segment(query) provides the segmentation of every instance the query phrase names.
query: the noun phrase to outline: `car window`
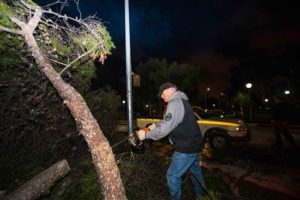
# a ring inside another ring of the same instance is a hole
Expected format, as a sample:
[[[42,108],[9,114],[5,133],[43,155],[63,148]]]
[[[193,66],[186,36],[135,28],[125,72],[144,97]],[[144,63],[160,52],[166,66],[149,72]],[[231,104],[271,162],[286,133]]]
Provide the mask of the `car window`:
[[[194,112],[197,114],[196,117],[198,115],[200,118],[205,119],[211,118],[211,115],[210,114],[205,112],[202,108],[198,107],[193,107]]]

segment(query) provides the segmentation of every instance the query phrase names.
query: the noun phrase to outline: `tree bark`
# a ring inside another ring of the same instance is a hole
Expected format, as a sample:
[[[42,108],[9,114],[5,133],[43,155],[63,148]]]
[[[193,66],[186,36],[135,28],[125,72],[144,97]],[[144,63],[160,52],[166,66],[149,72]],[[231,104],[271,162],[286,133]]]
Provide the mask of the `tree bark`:
[[[65,82],[46,59],[36,42],[33,32],[41,18],[42,12],[40,8],[36,8],[34,15],[27,24],[12,17],[12,21],[16,23],[21,29],[22,34],[26,42],[33,57],[34,57],[39,68],[49,80],[57,91],[64,103],[70,111],[76,123],[77,128],[80,134],[85,138],[92,156],[93,163],[96,169],[101,186],[102,193],[105,199],[112,200],[119,200],[126,199],[124,187],[121,178],[112,150],[108,142],[82,96],[70,85]]]
[[[41,196],[49,193],[49,189],[60,179],[66,175],[70,170],[70,168],[66,160],[61,160],[39,174],[34,177],[19,188],[17,190],[5,197],[5,200],[30,200],[37,199]]]

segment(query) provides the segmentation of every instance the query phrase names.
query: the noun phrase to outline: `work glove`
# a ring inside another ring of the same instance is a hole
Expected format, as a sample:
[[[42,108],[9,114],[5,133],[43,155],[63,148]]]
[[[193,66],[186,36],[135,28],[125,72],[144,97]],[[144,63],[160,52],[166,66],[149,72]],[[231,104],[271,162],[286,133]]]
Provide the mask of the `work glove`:
[[[141,129],[137,131],[135,131],[129,135],[128,140],[131,145],[138,148],[141,146],[142,146],[142,139],[143,141],[145,139],[145,135],[148,130],[149,132],[149,128],[143,128],[145,129]]]
[[[156,128],[156,124],[154,123],[151,124],[146,127],[151,130],[155,129]]]
[[[145,137],[146,133],[151,129],[147,128],[143,128],[145,129],[140,129],[140,130],[136,132],[138,137],[141,141],[145,140]]]
[[[156,124],[154,123],[153,123],[149,125],[145,128],[141,129],[138,131],[136,133],[139,139],[142,141],[145,139],[145,136],[147,132],[156,128]]]

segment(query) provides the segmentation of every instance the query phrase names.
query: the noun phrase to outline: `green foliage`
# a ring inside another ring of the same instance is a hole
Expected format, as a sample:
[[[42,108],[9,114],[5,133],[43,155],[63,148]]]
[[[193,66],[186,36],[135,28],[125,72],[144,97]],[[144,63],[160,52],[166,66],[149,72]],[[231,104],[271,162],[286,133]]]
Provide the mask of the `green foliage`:
[[[220,194],[218,192],[210,191],[209,190],[208,195],[206,195],[203,197],[196,199],[197,200],[218,200],[222,199],[220,196]]]
[[[19,37],[2,31],[0,33],[0,52],[1,56],[0,63],[0,139],[0,173],[1,181],[0,188],[11,191],[36,174],[37,170],[44,169],[51,163],[63,157],[74,157],[78,159],[78,152],[74,153],[77,148],[82,144],[83,139],[78,138],[75,125],[69,113],[56,92],[49,82],[44,78],[39,69],[35,66],[35,62],[27,52],[27,48]],[[101,123],[102,130],[106,133],[111,133],[115,125],[118,115],[118,110],[120,103],[120,98],[115,92],[108,88],[95,91],[89,91],[90,81],[95,72],[95,65],[91,62],[76,62],[78,67],[68,71],[64,78],[68,82],[74,83],[88,100],[91,109],[95,116]],[[73,49],[74,45],[64,42],[64,36],[52,35],[48,35],[50,43],[45,44],[44,34],[54,34],[49,28],[40,24],[34,35],[44,53],[51,52],[54,47],[56,53],[51,54],[48,58],[58,58],[63,62],[78,56],[77,51]],[[89,169],[78,175],[79,182],[76,186],[77,190],[79,196],[71,199],[100,199],[99,186],[97,182],[97,176],[91,162],[88,162]],[[9,6],[1,1],[0,4],[0,25],[9,28],[18,28],[10,22],[9,17],[17,13],[19,20],[24,20],[28,13],[24,10]],[[106,30],[104,26],[101,26],[101,34],[104,39],[102,52],[109,55],[114,45],[109,34]],[[87,33],[84,37],[91,38]],[[84,163],[81,165],[85,166],[88,164]],[[10,6],[15,6],[11,2]]]
[[[22,67],[22,63],[25,63],[20,59],[23,58],[21,57],[26,58],[25,52],[21,50],[24,49],[24,44],[22,40],[19,36],[0,30],[0,52],[1,56],[0,63],[0,69],[2,76],[3,79],[8,79],[12,77],[15,73],[19,73],[21,71],[13,68],[17,65],[21,65]],[[14,17],[19,11],[17,8],[16,11],[13,7],[9,6],[13,2],[7,1],[3,2],[0,2],[0,25],[7,28],[13,29],[17,29],[16,25],[10,21],[10,17]]]
[[[56,49],[56,53],[61,56],[66,56],[70,54],[72,50],[72,46],[69,46],[64,43],[63,43],[59,40],[58,40],[57,36],[53,35],[50,36],[51,43],[53,47],[54,48]]]
[[[49,195],[40,197],[39,200],[63,200],[67,199],[86,200],[98,200],[103,199],[100,191],[100,187],[94,165],[93,165],[90,157],[86,156],[82,158],[82,161],[76,163],[76,165],[72,166],[72,170],[61,180],[50,189]]]
[[[17,26],[13,23],[11,22],[9,18],[12,17],[14,17],[21,14],[25,16],[27,11],[28,10],[20,7],[15,7],[16,1],[10,0],[2,0],[0,3],[0,25],[1,25],[8,28],[16,28]],[[32,5],[36,5],[33,1],[29,0],[26,1],[26,2]],[[20,18],[20,16],[17,17]]]
[[[86,20],[78,20],[76,25],[75,20],[71,22],[67,21],[62,22],[60,18],[55,18],[55,14],[51,19],[57,21],[58,27],[52,26],[48,26],[45,24],[40,23],[35,31],[35,38],[45,55],[52,60],[58,60],[63,63],[68,63],[76,59],[80,55],[91,50],[96,44],[100,45],[88,54],[95,60],[98,56],[100,62],[103,63],[106,58],[106,56],[111,54],[111,51],[115,46],[109,33],[104,25],[98,20],[94,18],[89,18]],[[9,28],[14,28],[19,29],[15,24],[10,21],[9,17],[17,15],[20,20],[26,22],[30,13],[20,4],[15,4],[10,1],[3,2],[0,2],[0,25]],[[88,61],[88,56],[80,58],[80,61]],[[76,62],[71,67],[78,66],[83,63]],[[0,49],[7,47],[0,42]],[[37,5],[31,1],[25,1],[30,4]],[[56,70],[60,71],[62,69],[56,66]],[[59,27],[64,25],[68,28],[61,28]],[[47,20],[48,15],[43,18]],[[14,46],[14,43],[10,43],[11,46]],[[9,35],[11,33],[5,33],[5,35]]]
[[[250,96],[248,95],[246,95],[241,92],[240,91],[234,99],[235,102],[240,105],[247,106],[251,105],[251,103]]]
[[[0,25],[10,28],[14,27],[12,22],[10,21],[9,17],[14,15],[12,14],[14,13],[8,5],[3,2],[0,2]]]
[[[74,40],[76,45],[80,46],[83,51],[88,51],[88,50],[93,48],[97,43],[97,42],[96,38],[92,35],[88,33],[84,32],[82,32],[84,33],[80,35],[76,37],[77,36],[74,36]]]
[[[170,63],[165,59],[160,60],[156,58],[151,58],[145,63],[140,63],[136,70],[138,74],[141,75],[141,88],[148,92],[157,91],[158,87],[163,83],[168,81],[175,83],[183,91],[191,95],[195,91],[196,87],[197,79],[200,73],[200,71],[198,67],[188,64],[184,63],[180,63],[174,62]],[[154,95],[151,92],[150,95]]]
[[[15,73],[14,71],[16,70],[7,68],[9,66],[15,64],[20,64],[20,60],[16,54],[17,54],[15,50],[15,49],[19,49],[22,45],[21,39],[20,41],[17,36],[5,33],[4,31],[0,30],[0,52],[1,56],[0,63],[1,68],[0,69],[1,73],[1,77],[4,78],[8,76],[10,77]],[[13,16],[14,14],[11,7],[10,7],[5,3],[4,2],[0,2],[0,25],[4,27],[11,28],[15,28],[15,25],[10,21],[9,17]],[[15,48],[10,48],[10,47],[14,47]]]
[[[111,50],[116,47],[115,46],[109,33],[106,29],[106,27],[100,24],[100,21],[98,25],[99,26],[98,30],[101,36],[102,43],[101,47],[94,51],[92,51],[90,55],[92,55],[92,53],[99,55],[101,53],[108,55],[109,55],[111,54]],[[83,32],[78,36],[74,36],[74,40],[76,45],[80,46],[80,48],[84,51],[88,51],[94,47],[99,42],[97,38],[89,32]]]
[[[116,124],[119,117],[119,110],[121,103],[121,98],[120,96],[116,94],[116,92],[109,87],[105,87],[107,88],[100,89],[93,91],[91,91],[84,95],[85,100],[86,99],[87,103],[90,108],[96,119],[100,122],[102,131],[108,136],[110,136]]]
[[[78,90],[78,92],[84,95],[86,92],[90,90],[91,83],[91,79],[95,77],[95,73],[96,69],[94,63],[91,61],[88,62],[83,65],[85,66],[80,65],[77,67],[69,69],[71,70],[63,77],[67,77],[67,79],[71,79],[70,83]]]
[[[136,102],[140,104],[140,108],[144,107],[145,104],[154,103],[158,101],[156,96],[159,87],[162,83],[167,82],[173,82],[184,92],[192,99],[197,95],[197,83],[200,72],[200,68],[189,64],[173,62],[169,63],[166,59],[150,58],[146,63],[140,63],[136,69],[137,74],[141,75],[141,87],[135,90],[136,94]]]
[[[16,69],[15,66],[20,66],[24,65],[24,63],[21,59],[22,57],[25,61],[26,59],[26,55],[22,52],[20,50],[23,46],[23,42],[16,37],[18,36],[12,36],[6,35],[2,32],[0,32],[0,37],[4,39],[0,41],[0,52],[1,56],[0,63],[0,70],[1,74],[0,76],[4,79],[9,79],[18,72],[20,72],[20,69]]]
[[[102,25],[99,30],[102,36],[103,40],[103,48],[104,48],[103,50],[105,54],[110,55],[111,55],[111,50],[115,48],[115,44],[114,44],[110,35],[105,26]]]
[[[78,187],[79,185],[80,187],[80,193],[77,193],[80,195],[75,199],[82,199],[82,200],[94,198],[92,199],[99,199],[100,194],[98,181],[97,174],[95,170],[94,166],[90,160],[83,160],[80,164],[81,171],[82,175],[78,177],[79,179]]]

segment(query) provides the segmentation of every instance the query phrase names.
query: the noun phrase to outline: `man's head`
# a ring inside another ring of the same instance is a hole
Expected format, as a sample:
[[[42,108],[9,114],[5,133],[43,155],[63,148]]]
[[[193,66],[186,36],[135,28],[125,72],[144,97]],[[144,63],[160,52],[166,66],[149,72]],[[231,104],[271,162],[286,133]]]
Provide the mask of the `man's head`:
[[[163,99],[165,103],[169,102],[169,101],[173,95],[177,90],[177,86],[174,84],[169,82],[165,82],[167,83],[162,84],[159,89],[158,97]]]

